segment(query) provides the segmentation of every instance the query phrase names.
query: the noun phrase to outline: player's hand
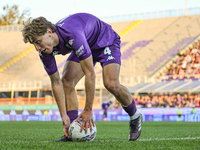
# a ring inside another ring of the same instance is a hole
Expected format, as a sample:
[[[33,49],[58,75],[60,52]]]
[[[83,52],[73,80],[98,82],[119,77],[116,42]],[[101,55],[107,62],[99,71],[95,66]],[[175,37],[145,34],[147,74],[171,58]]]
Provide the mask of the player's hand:
[[[66,136],[66,137],[70,138],[69,134],[70,120],[68,116],[66,115],[67,116],[63,116],[62,119],[63,127],[63,131]]]
[[[80,132],[82,132],[82,131],[85,126],[85,133],[87,133],[87,129],[90,128],[90,132],[92,132],[92,126],[95,127],[93,119],[93,115],[92,110],[87,111],[89,110],[83,110],[81,114],[79,115],[75,121],[78,121],[81,117],[82,119],[82,124]]]

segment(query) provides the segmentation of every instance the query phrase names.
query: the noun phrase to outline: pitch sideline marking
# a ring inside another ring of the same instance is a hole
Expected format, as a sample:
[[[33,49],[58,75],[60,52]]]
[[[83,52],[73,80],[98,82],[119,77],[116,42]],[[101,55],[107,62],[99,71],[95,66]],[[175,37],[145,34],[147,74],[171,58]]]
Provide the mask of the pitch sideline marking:
[[[200,137],[187,137],[183,138],[160,138],[150,139],[152,138],[148,139],[139,139],[136,141],[162,141],[177,140],[191,140],[200,139]],[[93,142],[113,142],[124,141],[124,142],[128,140],[97,140]],[[33,142],[25,141],[19,141],[5,142],[0,141],[0,143],[31,143]],[[51,141],[33,141],[36,142],[53,142]]]
[[[147,139],[139,139],[136,141],[165,141],[169,140],[167,141],[172,140],[189,140],[200,139],[200,137],[187,137],[183,138],[159,138],[151,139],[153,138]],[[102,141],[108,142],[123,141],[128,141],[126,140],[98,140],[98,142],[104,142]]]
[[[200,139],[200,137],[186,137],[184,138],[160,138],[150,139],[152,138],[148,139],[139,139],[136,141],[153,141],[153,140],[157,141],[161,141],[174,140],[187,140]]]

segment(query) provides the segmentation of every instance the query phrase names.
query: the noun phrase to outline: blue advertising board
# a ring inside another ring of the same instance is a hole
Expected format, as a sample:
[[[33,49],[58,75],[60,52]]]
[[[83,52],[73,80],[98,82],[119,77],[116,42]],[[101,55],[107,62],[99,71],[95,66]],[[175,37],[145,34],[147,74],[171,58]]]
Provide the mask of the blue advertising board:
[[[139,113],[140,111],[143,116],[143,121],[196,121],[200,122],[200,108],[195,108],[196,110],[196,114],[191,114],[191,108],[181,108],[182,114],[180,118],[179,118],[177,114],[178,108],[139,108]],[[49,110],[49,114],[45,115],[39,112],[40,110],[37,111],[37,114],[28,114],[28,110],[23,110],[27,113],[20,114],[16,114],[14,110],[10,111],[13,113],[9,114],[3,114],[1,110],[0,119],[0,121],[59,121],[63,120],[61,118],[58,110]],[[129,117],[126,112],[122,109],[109,109],[108,112],[108,116],[107,114],[108,121],[129,121]],[[103,111],[100,109],[96,109],[94,110],[93,111],[93,120],[96,121],[103,121]],[[82,111],[83,110],[79,110],[79,115]]]

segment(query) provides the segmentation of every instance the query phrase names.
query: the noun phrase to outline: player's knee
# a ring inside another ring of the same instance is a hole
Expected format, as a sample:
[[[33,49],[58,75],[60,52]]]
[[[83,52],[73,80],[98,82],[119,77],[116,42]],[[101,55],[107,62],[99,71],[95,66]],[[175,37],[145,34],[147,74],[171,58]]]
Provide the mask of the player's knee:
[[[105,88],[110,92],[115,95],[118,93],[118,84],[117,84],[114,82],[109,82],[105,84],[104,83]]]
[[[61,79],[62,82],[64,87],[69,88],[73,88],[74,86],[73,81],[68,80],[64,78]]]

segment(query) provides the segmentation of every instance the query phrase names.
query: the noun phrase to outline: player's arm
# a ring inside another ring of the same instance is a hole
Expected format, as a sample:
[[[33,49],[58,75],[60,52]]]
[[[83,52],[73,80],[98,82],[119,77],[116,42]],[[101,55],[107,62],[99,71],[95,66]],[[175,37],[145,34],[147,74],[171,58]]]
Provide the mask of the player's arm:
[[[66,115],[65,100],[64,90],[60,78],[58,71],[57,72],[49,76],[51,81],[52,88],[54,96],[58,106],[60,113],[61,117],[64,117]]]
[[[60,78],[58,71],[53,74],[49,76],[51,81],[52,89],[55,99],[57,103],[57,105],[59,109],[60,114],[62,118],[63,126],[63,128],[65,135],[69,137],[68,132],[68,131],[70,124],[69,118],[66,113],[65,96],[63,86],[61,81]]]
[[[94,97],[95,91],[95,74],[93,66],[93,63],[92,56],[89,57],[81,61],[80,62],[82,68],[84,73],[85,73],[85,83],[86,97],[86,101],[84,110],[86,110],[91,111],[92,109]]]
[[[93,66],[93,61],[92,56],[89,56],[89,57],[81,61],[80,62],[82,68],[84,73],[85,73],[85,85],[86,97],[86,101],[84,109],[80,116],[76,119],[79,119],[81,116],[83,120],[83,122],[82,126],[86,125],[84,126],[86,126],[85,130],[86,128],[85,132],[87,132],[88,126],[90,126],[90,131],[92,131],[92,126],[94,126],[92,110],[93,103],[95,91],[95,74]],[[83,126],[81,129],[81,132],[82,130]]]

